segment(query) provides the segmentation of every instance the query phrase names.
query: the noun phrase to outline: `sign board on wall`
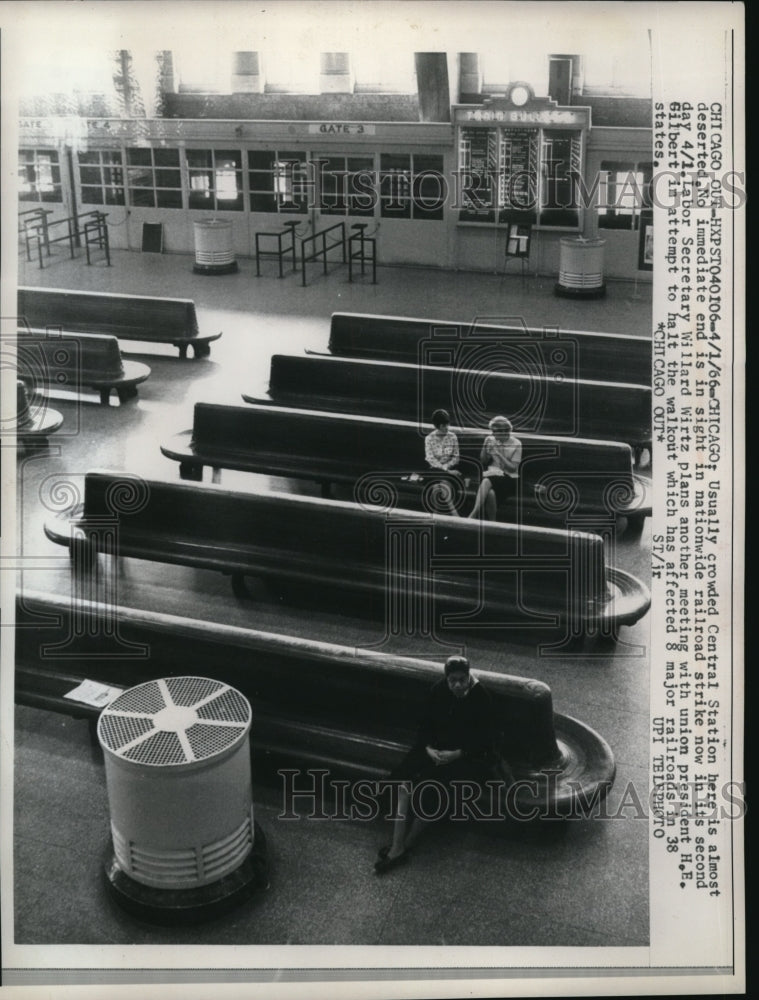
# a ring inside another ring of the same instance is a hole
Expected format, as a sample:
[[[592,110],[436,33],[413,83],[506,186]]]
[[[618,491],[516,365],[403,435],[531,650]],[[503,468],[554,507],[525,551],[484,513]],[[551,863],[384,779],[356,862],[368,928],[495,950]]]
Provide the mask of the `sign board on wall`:
[[[375,135],[376,129],[376,125],[352,122],[348,123],[334,122],[328,122],[318,123],[314,122],[308,125],[308,134],[336,135],[362,135],[371,136]]]

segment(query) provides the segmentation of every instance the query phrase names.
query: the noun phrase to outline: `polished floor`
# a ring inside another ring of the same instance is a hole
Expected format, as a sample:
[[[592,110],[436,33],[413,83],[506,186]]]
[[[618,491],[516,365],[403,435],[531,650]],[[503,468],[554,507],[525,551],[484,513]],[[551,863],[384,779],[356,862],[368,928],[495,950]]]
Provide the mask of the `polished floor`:
[[[210,924],[184,929],[151,927],[118,911],[106,895],[99,865],[109,836],[104,768],[83,721],[18,707],[15,736],[15,939],[18,943],[61,944],[202,943],[242,944],[631,946],[648,943],[648,825],[634,806],[613,818],[574,822],[535,835],[453,823],[437,825],[420,844],[409,864],[381,879],[372,874],[373,859],[387,833],[381,822],[280,821],[280,790],[256,784],[256,814],[271,846],[271,888],[253,902]],[[69,585],[67,554],[44,537],[42,524],[55,510],[61,482],[76,491],[90,468],[127,470],[148,478],[177,478],[176,466],[160,454],[160,441],[191,425],[195,401],[240,402],[240,392],[265,388],[270,354],[326,348],[330,313],[337,310],[431,316],[458,320],[523,318],[528,325],[649,334],[651,307],[650,285],[610,282],[605,300],[581,302],[555,298],[551,279],[380,267],[376,286],[366,279],[349,284],[344,267],[311,276],[305,289],[294,274],[278,280],[273,262],[256,279],[254,261],[241,260],[238,274],[215,277],[193,275],[191,256],[115,252],[111,268],[56,257],[45,269],[21,262],[19,284],[194,298],[202,332],[225,331],[207,359],[180,361],[171,346],[121,345],[153,370],[134,403],[104,408],[93,397],[50,399],[66,420],[47,453],[18,458],[22,587],[66,592]],[[615,654],[591,658],[547,658],[532,645],[506,642],[498,635],[460,639],[475,667],[538,678],[552,687],[555,710],[590,723],[612,745],[618,768],[608,812],[634,795],[645,803],[648,786],[648,618],[623,631]],[[233,597],[227,579],[207,572],[124,559],[119,576],[119,599],[128,605],[352,645],[371,645],[382,639],[381,626],[340,608],[305,608]],[[612,539],[609,560],[648,582],[650,524],[639,541]],[[226,472],[221,482],[232,487],[317,493],[314,486]],[[409,640],[402,652],[441,656],[428,642]]]

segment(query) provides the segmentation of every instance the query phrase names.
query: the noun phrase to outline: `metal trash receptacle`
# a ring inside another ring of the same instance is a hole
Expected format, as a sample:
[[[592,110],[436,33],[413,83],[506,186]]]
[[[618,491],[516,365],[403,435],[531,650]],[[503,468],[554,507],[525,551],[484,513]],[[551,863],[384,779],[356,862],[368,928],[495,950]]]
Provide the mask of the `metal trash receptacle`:
[[[238,268],[232,242],[232,223],[227,220],[205,219],[194,222],[195,262],[193,270],[197,274],[218,275],[237,272]]]
[[[201,677],[184,676],[147,681],[120,694],[100,715],[96,732],[104,753],[113,849],[105,867],[109,885],[119,903],[141,916],[161,922],[202,919],[222,911],[267,884],[265,837],[254,820],[249,737],[252,713],[248,700],[238,691],[221,682]]]
[[[560,268],[559,279],[554,289],[556,295],[577,298],[600,298],[605,296],[606,290],[604,279],[604,254],[605,240],[599,238],[587,239],[581,237],[573,238],[563,237],[560,242]]]

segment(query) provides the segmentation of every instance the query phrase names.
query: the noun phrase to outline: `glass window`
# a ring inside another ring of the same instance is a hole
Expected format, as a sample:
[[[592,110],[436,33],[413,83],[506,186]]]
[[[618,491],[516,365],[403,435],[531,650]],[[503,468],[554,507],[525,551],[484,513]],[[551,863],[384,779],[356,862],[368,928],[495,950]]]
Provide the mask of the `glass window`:
[[[87,187],[83,185],[81,188],[81,195],[83,204],[89,204],[100,205],[104,204],[104,195],[101,187]]]
[[[188,169],[213,169],[213,152],[210,150],[187,150],[186,156]]]
[[[154,187],[154,178],[153,171],[134,168],[128,168],[128,180],[130,188],[135,187]]]
[[[243,211],[242,171],[242,153],[237,150],[186,150],[189,184],[189,208],[203,210]]]
[[[312,168],[306,163],[306,154],[301,151],[249,151],[248,158],[250,197],[250,211],[281,213],[305,213],[309,207],[309,195],[314,187],[311,177]]]
[[[374,157],[346,157],[346,178],[348,186],[347,197],[347,211],[348,215],[373,216],[376,200],[374,189]]]
[[[411,203],[412,185],[411,158],[410,154],[382,154],[380,160],[380,185],[381,215],[385,218],[411,219]]]
[[[156,203],[157,207],[166,208],[171,208],[182,209],[182,194],[181,190],[164,190],[158,189],[156,192]]]
[[[579,137],[565,131],[551,130],[544,130],[541,163],[541,192],[539,221],[541,225],[563,226],[574,227],[579,225],[579,213],[576,201],[576,191],[571,175],[572,171],[580,172],[580,160]]]
[[[136,207],[155,207],[155,193],[153,189],[130,188],[130,203]]]
[[[100,168],[91,167],[80,167],[80,179],[83,184],[99,184],[101,180],[101,173]]]
[[[181,174],[179,170],[160,169],[156,169],[155,176],[156,187],[165,188],[172,188],[181,190]]]
[[[127,152],[127,176],[130,204],[136,207],[182,208],[182,192],[181,173],[179,169],[179,149],[129,148]],[[171,167],[175,169],[161,169],[161,167]],[[104,166],[104,174],[108,172]]]
[[[319,207],[322,214],[335,214],[342,215],[346,214],[347,200],[347,173],[345,157],[328,157],[321,162],[319,175],[320,183],[320,202]]]
[[[147,148],[131,148],[127,150],[127,163],[131,166],[152,166],[151,150]]]
[[[54,150],[21,149],[19,153],[19,198],[23,201],[46,202],[63,202],[58,152]]]
[[[124,174],[120,152],[94,150],[78,155],[82,203],[100,205],[125,205]]]
[[[414,219],[421,219],[442,220],[447,193],[447,185],[443,170],[443,157],[438,155],[421,155],[413,154],[413,161],[412,202]]]
[[[153,149],[154,164],[158,167],[172,167],[179,168],[180,162],[178,149],[160,148]]]
[[[319,188],[320,192],[319,207],[322,214],[365,216],[373,216],[376,200],[374,185],[374,158],[370,156],[333,156],[319,161]]]
[[[600,228],[635,230],[639,228],[641,210],[651,207],[652,162],[641,163],[614,161],[601,161],[601,182],[599,186],[599,207],[598,212]]]

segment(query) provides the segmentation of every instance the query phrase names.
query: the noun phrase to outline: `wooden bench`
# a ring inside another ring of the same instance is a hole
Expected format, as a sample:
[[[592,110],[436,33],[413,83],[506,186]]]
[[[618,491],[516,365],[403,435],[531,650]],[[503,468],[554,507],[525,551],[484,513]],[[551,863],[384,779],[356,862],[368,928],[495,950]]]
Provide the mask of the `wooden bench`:
[[[17,443],[25,447],[34,446],[42,448],[47,447],[49,435],[58,430],[63,425],[63,417],[60,412],[47,406],[47,402],[38,397],[34,398],[30,396],[26,384],[19,378],[17,382],[16,419],[16,426],[15,430]]]
[[[115,390],[122,404],[137,396],[137,385],[150,376],[150,367],[141,363],[122,359],[118,342],[115,337],[90,334],[72,334],[58,335],[19,329],[17,341],[18,375],[36,390],[42,387],[64,390],[79,390],[83,388],[91,388],[100,393],[100,403],[109,405],[111,391]]]
[[[297,586],[341,609],[346,595],[362,595],[373,618],[386,616],[390,580],[397,580],[408,600],[423,603],[442,630],[478,628],[562,628],[565,635],[616,638],[618,626],[636,622],[650,606],[649,590],[631,574],[605,565],[603,538],[596,534],[480,521],[408,511],[388,515],[377,507],[276,493],[240,493],[198,484],[145,481],[123,473],[95,471],[86,474],[83,504],[46,522],[44,531],[53,542],[68,546],[76,558],[73,568],[92,565],[93,551],[113,552],[113,532],[118,525],[117,555],[204,568],[230,574],[238,593],[244,593],[245,575],[272,579],[290,589]],[[401,557],[392,538],[394,533],[404,537]]]
[[[511,418],[515,431],[621,441],[638,448],[651,444],[651,389],[644,386],[512,374],[327,357],[272,355],[268,393],[242,395],[247,402],[423,422],[438,408],[447,409],[453,425],[466,427],[484,424],[497,413]]]
[[[69,598],[26,591],[17,596],[15,702],[96,720],[99,710],[63,697],[85,678],[125,689],[151,679],[188,673],[223,681],[240,690],[251,702],[253,718],[251,732],[254,779],[271,778],[279,768],[325,768],[334,776],[380,780],[386,777],[411,745],[428,689],[442,674],[442,664],[153,612],[83,602],[73,609]],[[475,670],[495,698],[502,725],[501,751],[518,783],[512,789],[520,815],[537,808],[541,816],[578,816],[590,802],[600,802],[614,781],[614,758],[608,744],[586,724],[554,712],[550,688],[537,680]],[[147,656],[127,655],[141,646],[147,650]],[[307,773],[296,782],[297,788],[309,785]],[[114,621],[122,646],[114,648]]]
[[[332,483],[352,484],[366,495],[384,484],[397,492],[403,505],[435,502],[428,492],[435,482],[447,482],[459,513],[468,514],[481,476],[479,458],[485,431],[455,428],[459,443],[462,475],[471,479],[467,489],[455,477],[431,470],[424,461],[424,436],[433,428],[415,423],[258,405],[232,406],[209,403],[195,403],[192,428],[174,436],[160,448],[164,456],[179,462],[180,477],[202,482],[204,465],[213,469],[213,482],[218,482],[221,468],[315,481],[322,485],[322,496],[329,497]],[[519,491],[515,504],[500,512],[504,521],[565,525],[568,516],[596,514],[607,521],[618,514],[627,517],[629,533],[640,534],[645,517],[650,515],[651,483],[633,474],[631,447],[622,443],[520,434],[523,450]]]
[[[525,325],[502,326],[488,323],[464,323],[421,318],[336,312],[331,317],[329,350],[334,356],[426,364],[443,364],[449,367],[476,368],[478,359],[491,365],[495,357],[505,362],[533,364],[546,373],[560,372],[566,377],[635,384],[650,385],[652,376],[652,346],[650,338],[619,334],[565,330],[558,328],[529,328]]]
[[[40,330],[59,329],[65,332],[112,335],[120,339],[172,344],[178,348],[180,357],[185,358],[191,345],[195,358],[210,356],[210,342],[218,339],[223,334],[200,335],[194,300],[54,289],[22,287],[18,290],[18,315],[30,328]]]

